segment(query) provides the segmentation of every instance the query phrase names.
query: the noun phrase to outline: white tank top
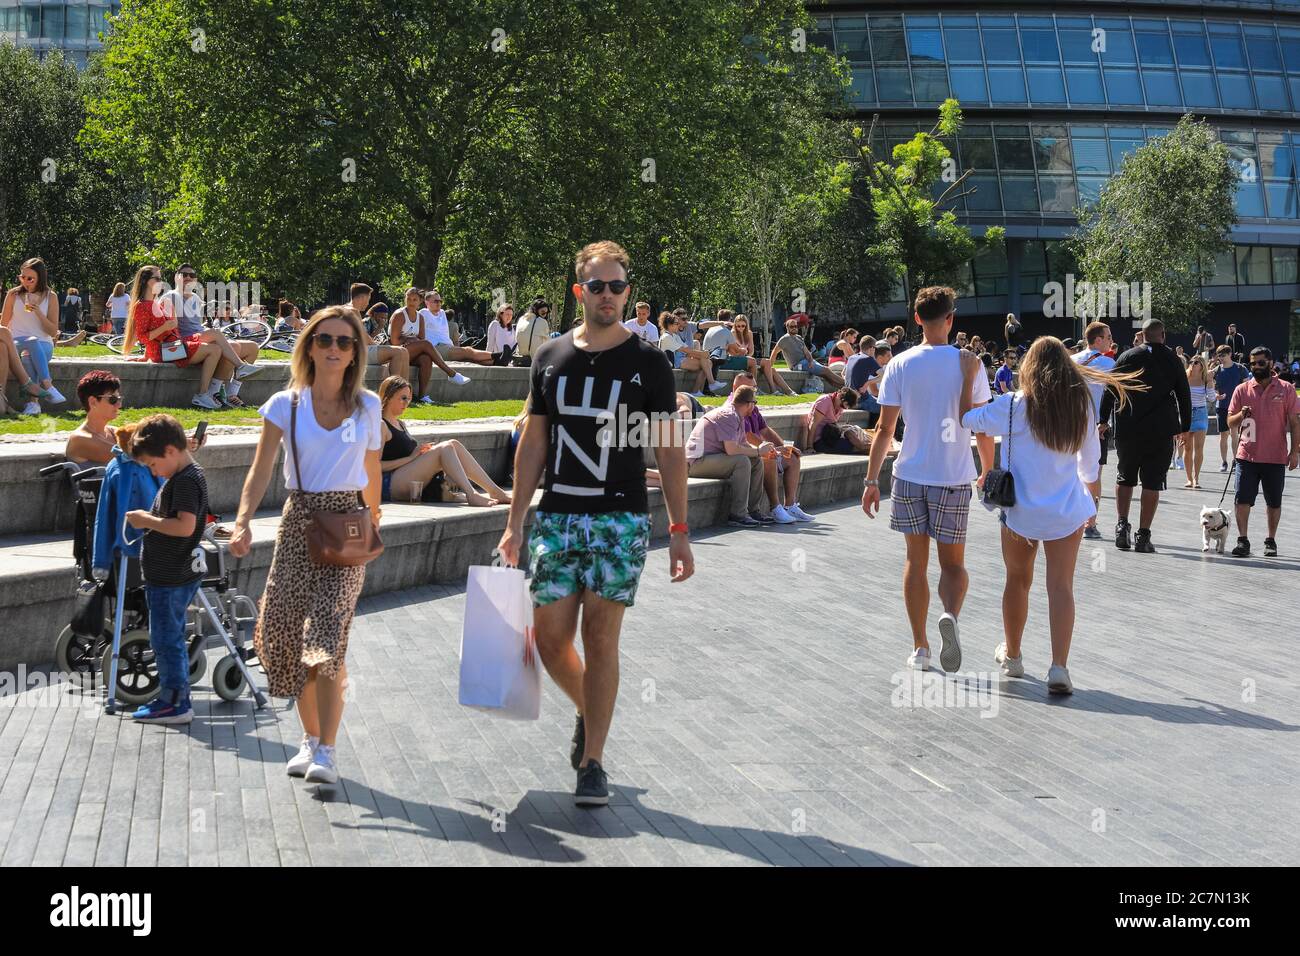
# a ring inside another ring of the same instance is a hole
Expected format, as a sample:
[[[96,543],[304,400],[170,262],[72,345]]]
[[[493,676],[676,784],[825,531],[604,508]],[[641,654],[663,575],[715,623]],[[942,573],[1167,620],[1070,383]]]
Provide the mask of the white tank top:
[[[395,317],[399,317],[403,320],[402,333],[404,336],[417,337],[419,330],[419,322],[418,315],[414,317],[410,316],[404,306],[395,313]]]
[[[42,326],[41,319],[47,316],[49,303],[52,293],[48,293],[39,304],[29,296],[23,293],[18,293],[13,307],[10,327],[14,338],[30,337],[52,342],[51,337]],[[32,306],[32,311],[27,310],[28,301]]]

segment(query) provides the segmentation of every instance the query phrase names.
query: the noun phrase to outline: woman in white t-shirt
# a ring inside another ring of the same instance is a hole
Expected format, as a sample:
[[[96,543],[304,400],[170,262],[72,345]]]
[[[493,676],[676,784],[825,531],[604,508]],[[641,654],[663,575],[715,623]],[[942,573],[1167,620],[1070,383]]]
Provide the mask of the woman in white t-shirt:
[[[283,510],[254,637],[256,653],[269,678],[270,695],[295,698],[305,733],[300,751],[288,762],[288,774],[331,785],[339,779],[333,750],[343,710],[343,693],[347,678],[345,660],[350,626],[365,578],[366,566],[317,565],[309,557],[306,534],[313,511],[349,512],[363,500],[377,529],[380,520],[382,424],[379,397],[364,389],[364,330],[358,313],[349,306],[333,306],[315,313],[301,332],[292,353],[290,387],[272,396],[258,411],[265,419],[252,467],[245,483],[229,551],[237,558],[248,554],[252,540],[250,523],[264,495],[282,444],[287,498]]]
[[[114,334],[119,335],[124,333],[125,325],[130,301],[130,297],[123,282],[118,282],[115,286],[111,295],[108,299],[106,304],[108,308]]]
[[[40,387],[39,396],[57,404],[65,403],[66,399],[53,385],[49,363],[52,357],[59,328],[60,309],[57,295],[49,286],[46,264],[39,258],[30,258],[21,264],[18,285],[8,290],[0,310],[0,325],[7,329],[17,353],[26,357],[22,365],[31,372],[31,377]],[[39,404],[30,397],[24,414],[40,414]]]
[[[493,355],[493,364],[501,366],[509,365],[517,345],[517,337],[513,325],[514,312],[512,304],[506,303],[497,309],[495,319],[489,326],[487,334],[487,351]]]
[[[1126,402],[1136,374],[1116,374],[1075,363],[1059,338],[1043,335],[1032,344],[1020,364],[1019,391],[1000,395],[990,403],[973,409],[972,393],[976,375],[984,375],[982,363],[971,351],[961,351],[964,386],[960,407],[962,426],[978,434],[1003,436],[1001,464],[1014,478],[1015,504],[1001,510],[1001,546],[1007,574],[1002,603],[1005,640],[994,653],[1006,676],[1023,677],[1024,671],[1020,645],[1028,614],[1028,598],[1040,540],[1045,552],[1052,655],[1047,684],[1050,693],[1073,693],[1067,663],[1075,617],[1073,582],[1076,560],[1085,523],[1097,510],[1087,483],[1098,480],[1100,450],[1096,411],[1088,384],[1096,382],[1116,390],[1121,408]]]

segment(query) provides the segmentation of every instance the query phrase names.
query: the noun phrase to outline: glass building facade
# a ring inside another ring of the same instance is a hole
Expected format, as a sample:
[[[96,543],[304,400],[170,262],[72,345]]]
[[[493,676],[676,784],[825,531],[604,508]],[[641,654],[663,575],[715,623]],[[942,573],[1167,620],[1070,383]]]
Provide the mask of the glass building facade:
[[[1205,118],[1214,126],[1238,170],[1236,250],[1202,266],[1204,296],[1215,303],[1211,324],[1268,325],[1270,345],[1300,352],[1300,288],[1296,271],[1300,235],[1300,0],[1123,0],[1059,0],[1055,2],[947,2],[929,5],[849,0],[808,4],[817,24],[810,41],[836,51],[850,69],[849,106],[862,117],[879,116],[874,145],[884,152],[934,123],[935,108],[949,96],[961,102],[966,119],[960,134],[948,144],[974,191],[952,207],[977,233],[990,224],[1007,228],[1006,252],[981,256],[970,264],[965,291],[979,313],[1027,312],[1041,307],[1043,285],[1073,270],[1061,241],[1075,229],[1078,206],[1094,201],[1128,154],[1169,131],[1185,112]]]
[[[33,50],[42,58],[57,49],[79,66],[84,66],[88,55],[102,48],[102,36],[109,29],[108,18],[120,12],[121,0],[4,0],[0,0],[0,42],[10,42]]]

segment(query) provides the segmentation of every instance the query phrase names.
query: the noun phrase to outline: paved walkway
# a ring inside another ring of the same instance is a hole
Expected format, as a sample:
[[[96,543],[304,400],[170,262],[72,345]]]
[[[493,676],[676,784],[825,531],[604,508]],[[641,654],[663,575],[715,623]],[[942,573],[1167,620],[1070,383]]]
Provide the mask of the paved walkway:
[[[286,778],[282,766],[300,736],[295,716],[281,708],[253,717],[247,698],[231,706],[200,689],[189,732],[138,726],[104,715],[75,690],[29,691],[0,703],[0,864],[515,864],[536,862],[618,864],[1295,864],[1300,848],[1297,754],[1300,692],[1290,648],[1300,598],[1300,478],[1289,477],[1279,559],[1202,557],[1196,515],[1219,491],[1168,490],[1157,521],[1155,557],[1085,544],[1078,571],[1079,618],[1071,669],[1078,691],[1067,700],[1048,699],[1044,595],[1035,591],[1025,648],[1028,679],[998,684],[990,656],[1000,632],[1001,571],[995,518],[977,507],[971,531],[972,588],[962,618],[967,674],[917,687],[901,666],[910,648],[900,590],[902,542],[881,519],[869,523],[854,504],[825,511],[815,526],[707,534],[694,547],[700,571],[689,585],[667,584],[665,550],[657,548],[624,632],[622,686],[607,762],[616,794],[606,810],[575,811],[567,755],[572,712],[548,680],[541,721],[521,725],[466,711],[455,702],[463,590],[430,587],[367,600],[356,622],[350,660],[355,690],[339,745],[344,781],[333,792]],[[1215,458],[1206,484],[1223,487]]]

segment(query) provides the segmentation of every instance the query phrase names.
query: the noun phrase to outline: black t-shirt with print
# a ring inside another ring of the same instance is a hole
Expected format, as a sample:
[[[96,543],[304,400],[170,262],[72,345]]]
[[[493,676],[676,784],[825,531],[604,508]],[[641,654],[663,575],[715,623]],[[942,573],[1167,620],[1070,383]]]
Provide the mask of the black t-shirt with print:
[[[672,369],[661,350],[631,333],[621,344],[602,351],[584,351],[575,345],[572,331],[543,344],[533,355],[530,409],[549,418],[550,440],[539,511],[562,513],[648,512],[644,450],[655,434],[649,415],[676,413],[676,390]],[[602,429],[607,439],[602,447]]]
[[[202,576],[206,568],[206,563],[199,562],[200,571],[195,572],[196,556],[208,516],[208,496],[204,474],[197,464],[191,463],[174,474],[157,493],[150,514],[164,518],[172,518],[182,511],[196,515],[195,528],[191,535],[184,537],[170,536],[151,530],[145,532],[142,544],[141,566],[145,582],[160,587],[175,587],[187,584]]]

